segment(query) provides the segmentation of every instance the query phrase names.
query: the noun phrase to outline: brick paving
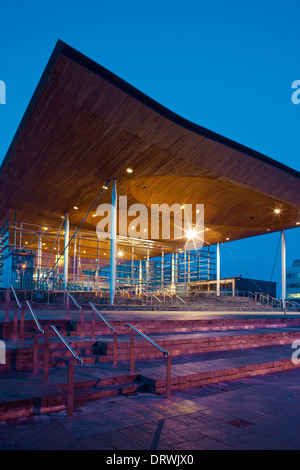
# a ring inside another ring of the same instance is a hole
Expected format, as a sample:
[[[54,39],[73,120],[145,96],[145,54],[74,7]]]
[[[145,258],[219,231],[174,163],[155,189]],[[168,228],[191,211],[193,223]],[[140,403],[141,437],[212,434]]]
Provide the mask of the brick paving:
[[[30,449],[62,450],[67,449],[87,450],[92,449],[113,451],[122,450],[175,450],[183,452],[189,450],[300,450],[300,370],[293,370],[273,374],[189,389],[175,392],[170,400],[145,393],[131,396],[118,396],[94,401],[77,408],[73,417],[67,417],[63,411],[49,415],[45,414],[14,420],[0,422],[0,448],[13,450]],[[240,427],[231,423],[243,424]]]

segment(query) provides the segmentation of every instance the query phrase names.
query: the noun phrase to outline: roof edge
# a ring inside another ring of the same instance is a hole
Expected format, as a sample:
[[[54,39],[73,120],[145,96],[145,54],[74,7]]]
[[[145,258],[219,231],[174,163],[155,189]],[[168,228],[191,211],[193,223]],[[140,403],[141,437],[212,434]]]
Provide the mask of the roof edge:
[[[59,39],[56,44],[27,108],[0,167],[0,177],[4,170],[10,155],[18,140],[26,124],[51,71],[60,55],[64,55],[79,64],[111,83],[156,112],[184,128],[232,149],[248,155],[264,163],[268,164],[293,176],[300,179],[300,172],[278,161],[250,148],[192,122],[170,110],[145,94],[127,82],[96,62]]]

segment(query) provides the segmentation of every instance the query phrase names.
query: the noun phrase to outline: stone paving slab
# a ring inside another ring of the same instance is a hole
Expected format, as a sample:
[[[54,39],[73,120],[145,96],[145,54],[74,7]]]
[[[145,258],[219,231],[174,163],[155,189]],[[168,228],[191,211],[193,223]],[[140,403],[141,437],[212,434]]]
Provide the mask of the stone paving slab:
[[[131,396],[121,396],[99,400],[83,405],[76,409],[74,416],[69,418],[62,412],[0,422],[0,450],[43,450],[100,450],[114,452],[129,450],[134,451],[143,450],[147,451],[172,450],[183,455],[192,450],[300,450],[300,393],[299,370],[294,370],[258,377],[194,388],[182,391],[174,392],[172,399],[142,394]],[[230,423],[241,420],[250,423],[244,427],[238,427]]]

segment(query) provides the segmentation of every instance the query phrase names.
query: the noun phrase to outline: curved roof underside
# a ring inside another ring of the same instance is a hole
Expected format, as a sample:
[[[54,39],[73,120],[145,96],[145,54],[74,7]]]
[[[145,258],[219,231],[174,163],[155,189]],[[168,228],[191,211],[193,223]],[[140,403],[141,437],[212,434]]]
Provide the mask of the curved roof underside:
[[[286,228],[293,228],[300,219],[300,173],[258,153],[192,123],[171,112],[105,69],[60,41],[58,42],[0,169],[0,210],[3,215],[10,209],[17,212],[17,220],[47,225],[59,226],[63,214],[78,205],[79,210],[72,212],[71,224],[78,226],[108,179],[116,179],[118,183],[118,195],[128,195],[128,205],[138,202],[149,206],[154,203],[205,204],[205,241],[210,244],[249,237]],[[97,219],[89,215],[84,225],[85,229],[95,230]],[[101,202],[110,202],[111,190],[104,192]],[[127,167],[134,169],[132,175],[126,172]],[[273,209],[281,209],[280,214],[275,214]]]

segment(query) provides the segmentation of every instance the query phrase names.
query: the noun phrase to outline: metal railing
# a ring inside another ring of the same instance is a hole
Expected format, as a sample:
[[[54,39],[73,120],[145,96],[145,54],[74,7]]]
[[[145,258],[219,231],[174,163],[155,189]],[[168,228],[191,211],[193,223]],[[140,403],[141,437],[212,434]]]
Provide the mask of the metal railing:
[[[32,308],[29,302],[29,301],[26,300],[27,305],[33,318],[35,322],[37,327],[41,334],[44,334],[44,331],[41,326],[36,317],[35,313],[34,313]]]
[[[38,338],[38,334],[34,334],[33,356],[33,373],[37,373],[38,369],[38,351],[39,347]],[[40,334],[44,335],[45,333],[37,319],[29,302],[27,301],[26,300],[27,305],[32,316],[35,322]]]
[[[94,341],[95,337],[95,313],[99,314],[98,315],[111,331],[113,335],[113,364],[116,365],[117,363],[117,334],[114,327],[112,327],[104,317],[95,306],[94,306],[92,302],[87,302],[91,305],[93,314],[92,317],[92,321],[91,325],[92,329],[92,338]]]
[[[13,293],[18,306],[20,309],[22,308],[17,295],[13,286],[11,284],[11,288]]]
[[[131,329],[130,348],[130,370],[133,371],[135,370],[135,346],[134,335],[136,331],[139,335],[151,344],[161,352],[162,352],[165,357],[167,357],[166,372],[166,397],[169,398],[171,397],[171,356],[169,351],[163,349],[146,335],[129,323],[124,326]]]
[[[77,355],[73,349],[65,340],[54,325],[50,325],[50,327],[46,329],[44,334],[45,338],[44,353],[44,373],[43,378],[44,382],[48,382],[49,378],[49,370],[50,348],[50,329],[52,329],[71,353],[74,359],[78,361],[79,364],[82,364],[82,358]],[[68,359],[68,374],[67,397],[67,401],[66,406],[67,412],[67,416],[72,416],[74,409],[74,362]]]
[[[69,309],[69,300],[70,298],[75,305],[80,311],[81,315],[80,322],[80,336],[83,336],[84,334],[84,309],[79,305],[75,299],[68,290],[69,289],[65,289],[66,295],[67,293],[66,300],[66,318],[69,322],[70,318]]]

